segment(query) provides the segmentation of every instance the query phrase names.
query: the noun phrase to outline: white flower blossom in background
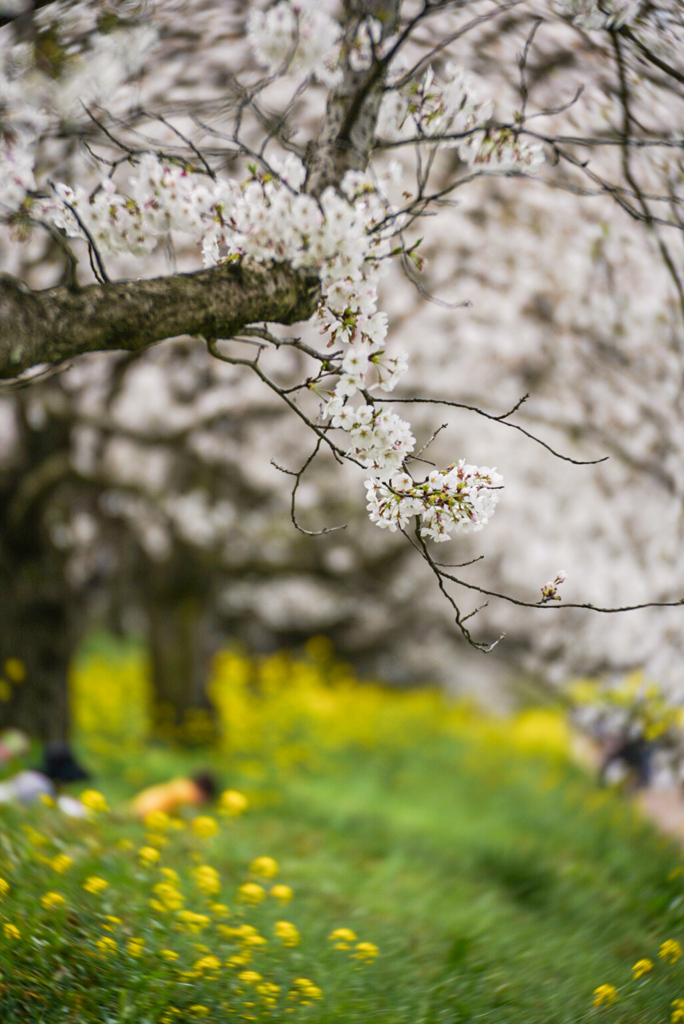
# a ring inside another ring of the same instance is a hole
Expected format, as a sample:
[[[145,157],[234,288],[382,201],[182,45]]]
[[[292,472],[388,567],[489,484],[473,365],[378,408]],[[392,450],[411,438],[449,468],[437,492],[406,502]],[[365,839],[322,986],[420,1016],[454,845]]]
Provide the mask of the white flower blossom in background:
[[[341,80],[342,71],[339,64],[342,30],[338,21],[331,17],[312,0],[281,0],[266,11],[251,10],[247,25],[248,38],[257,62],[272,75],[284,71],[305,77],[313,76],[327,86],[333,86]]]
[[[636,19],[644,0],[556,0],[556,7],[561,15],[567,18],[576,26],[586,30],[617,29]]]

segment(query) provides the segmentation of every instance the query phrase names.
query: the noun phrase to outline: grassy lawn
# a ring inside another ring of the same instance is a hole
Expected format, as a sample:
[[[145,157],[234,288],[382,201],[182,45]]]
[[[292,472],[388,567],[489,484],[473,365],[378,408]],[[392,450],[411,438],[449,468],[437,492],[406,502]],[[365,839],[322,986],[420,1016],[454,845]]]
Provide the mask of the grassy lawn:
[[[0,1021],[4,1024],[52,1024],[57,1021],[150,1024],[192,1021],[255,1020],[412,1024],[477,1021],[551,1024],[589,1020],[651,1023],[678,1020],[675,999],[684,998],[684,962],[673,945],[658,955],[666,940],[684,941],[684,899],[679,850],[638,820],[627,803],[596,788],[555,745],[541,753],[519,742],[521,732],[463,714],[446,727],[449,711],[420,715],[409,697],[375,692],[375,741],[348,738],[319,750],[311,723],[297,725],[297,747],[312,754],[296,767],[283,768],[283,758],[183,751],[159,744],[100,756],[98,785],[111,807],[84,821],[68,820],[54,809],[1,810],[0,876],[7,882],[0,906]],[[251,804],[242,818],[210,812],[210,824],[161,823],[146,828],[126,815],[126,801],[140,785],[180,773],[212,759],[224,785],[245,793]],[[618,988],[616,1000],[592,1007],[594,989],[603,984]],[[274,857],[279,873],[267,879],[253,860]],[[282,904],[270,890],[279,883],[294,889],[293,901]],[[288,941],[273,932],[277,921],[296,926]],[[633,980],[632,965],[646,958],[653,966]],[[353,930],[354,940],[328,939],[339,927]],[[109,883],[98,892],[83,890],[93,876]],[[349,693],[340,697],[338,712],[348,712]],[[74,862],[57,871],[60,853]],[[291,716],[287,749],[294,748]]]

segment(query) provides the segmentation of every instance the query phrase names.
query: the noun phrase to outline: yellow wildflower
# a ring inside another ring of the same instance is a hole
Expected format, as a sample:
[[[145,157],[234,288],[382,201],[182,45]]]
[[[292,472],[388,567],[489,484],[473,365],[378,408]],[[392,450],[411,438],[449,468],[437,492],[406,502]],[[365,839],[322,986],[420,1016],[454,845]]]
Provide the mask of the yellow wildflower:
[[[107,812],[109,809],[106,799],[103,794],[96,790],[85,790],[80,797],[81,803],[94,814]]]
[[[20,933],[18,928],[14,925],[8,922],[3,924],[3,929],[5,936],[9,939],[16,940],[20,940]]]
[[[671,1024],[682,1024],[684,1021],[684,999],[674,999],[671,1005],[672,1007],[672,1011],[670,1019]]]
[[[160,868],[160,872],[168,881],[177,885],[180,881],[180,877],[177,871],[171,868],[167,867]]]
[[[152,833],[146,833],[145,839],[147,844],[151,846],[161,848],[168,844],[169,840],[168,837],[162,834]]]
[[[96,946],[102,954],[109,955],[115,953],[118,949],[116,941],[109,937],[103,937],[96,942]]]
[[[379,953],[379,948],[374,943],[366,942],[359,942],[356,946],[356,952],[353,954],[355,958],[366,961],[370,961],[376,958]]]
[[[12,683],[19,684],[25,681],[26,677],[26,669],[24,663],[19,659],[15,657],[8,658],[4,665],[4,673]]]
[[[300,933],[294,924],[286,921],[277,921],[274,926],[274,934],[285,946],[294,947],[300,944]]]
[[[207,1016],[210,1012],[208,1007],[200,1004],[195,1004],[190,1006],[189,1011],[192,1015],[199,1018]]]
[[[111,915],[106,915],[105,919],[107,923],[102,925],[103,929],[111,931],[113,930],[115,926],[119,926],[123,923],[121,918]]]
[[[282,884],[279,884],[272,887],[269,894],[272,897],[276,899],[282,904],[287,904],[292,900],[294,893],[290,886]]]
[[[138,850],[138,857],[142,866],[150,867],[158,862],[160,858],[160,854],[158,850],[150,846],[144,846]]]
[[[72,858],[65,854],[58,854],[50,861],[50,865],[54,871],[60,874],[65,872],[71,866],[73,862]]]
[[[203,928],[210,924],[211,920],[208,916],[188,910],[180,910],[177,916],[180,922],[191,932],[196,934]]]
[[[296,978],[293,983],[295,988],[291,995],[296,997],[300,997],[304,1002],[314,999],[321,999],[323,994],[320,988],[307,978]]]
[[[279,871],[278,865],[274,858],[267,856],[262,856],[255,859],[250,865],[249,869],[252,874],[258,875],[268,879],[273,878]]]
[[[193,819],[191,823],[191,827],[193,834],[203,839],[208,839],[216,835],[218,831],[218,824],[215,819],[209,816],[198,816]]]
[[[83,884],[82,887],[85,891],[91,894],[96,895],[108,888],[110,883],[104,879],[97,876],[89,876]]]
[[[248,799],[241,793],[234,790],[225,790],[222,794],[219,800],[219,811],[230,816],[235,817],[242,815],[246,810],[248,806]]]
[[[214,895],[220,892],[221,885],[218,872],[212,867],[208,865],[201,865],[194,869],[192,873],[196,885],[205,895]]]
[[[670,964],[674,964],[682,955],[682,947],[677,940],[667,940],[662,943],[658,954],[660,958],[667,960]]]
[[[173,950],[167,949],[162,949],[160,952],[160,956],[166,960],[170,962],[175,961],[179,959],[179,954]]]
[[[350,948],[350,943],[357,941],[357,936],[351,929],[345,928],[337,928],[328,936],[328,940],[334,942],[336,949],[346,950]]]
[[[219,958],[213,955],[207,955],[196,961],[193,967],[195,971],[216,971],[220,969],[221,965]]]
[[[258,973],[254,971],[248,970],[246,971],[242,971],[238,976],[239,980],[240,980],[247,984],[254,984],[262,981],[262,976]]]
[[[49,910],[55,909],[66,904],[66,900],[61,894],[54,892],[47,892],[41,897],[40,902],[43,908]]]
[[[144,940],[141,938],[132,937],[127,944],[126,951],[130,956],[135,957],[141,956],[144,949]]]
[[[151,832],[164,832],[169,830],[172,826],[170,816],[163,811],[150,811],[143,819],[145,828]]]
[[[4,878],[0,877],[0,898],[4,897],[9,891],[10,887],[8,882]]]
[[[257,883],[248,882],[240,886],[238,890],[238,895],[241,900],[250,904],[255,905],[261,902],[266,897],[266,892],[262,886]]]
[[[226,918],[231,916],[231,912],[229,907],[226,904],[218,903],[212,903],[210,907],[211,913],[216,917]]]
[[[653,961],[647,958],[643,958],[635,963],[632,968],[632,975],[635,980],[649,973],[653,969],[654,965]]]
[[[153,891],[159,898],[163,910],[168,911],[181,910],[184,903],[184,895],[169,882],[159,882],[153,887]],[[153,908],[158,910],[158,907]]]
[[[41,793],[39,797],[40,802],[45,806],[49,808],[54,808],[56,805],[56,803],[52,796],[46,793]]]
[[[609,1005],[613,1003],[617,996],[617,990],[614,985],[606,984],[602,984],[595,989],[593,995],[594,995],[593,1006],[598,1006],[604,1004]]]

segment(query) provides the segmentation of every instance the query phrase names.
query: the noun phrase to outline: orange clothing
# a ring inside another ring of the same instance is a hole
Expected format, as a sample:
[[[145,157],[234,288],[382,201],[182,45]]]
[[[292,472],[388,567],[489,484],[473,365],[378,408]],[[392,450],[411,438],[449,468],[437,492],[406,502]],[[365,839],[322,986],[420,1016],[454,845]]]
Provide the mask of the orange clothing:
[[[193,780],[186,778],[178,778],[165,783],[150,787],[140,792],[133,801],[132,810],[135,816],[141,818],[152,812],[164,812],[168,814],[174,814],[179,807],[187,805],[196,806],[205,803],[207,798],[205,793]]]

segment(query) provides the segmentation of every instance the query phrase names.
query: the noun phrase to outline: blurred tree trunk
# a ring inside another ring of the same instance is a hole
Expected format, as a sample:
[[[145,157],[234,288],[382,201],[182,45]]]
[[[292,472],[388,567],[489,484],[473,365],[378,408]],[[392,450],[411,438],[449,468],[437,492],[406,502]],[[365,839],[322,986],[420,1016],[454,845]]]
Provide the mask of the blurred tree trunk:
[[[212,652],[209,635],[209,589],[207,577],[199,571],[195,560],[189,555],[175,560],[173,565],[166,564],[151,573],[146,612],[148,624],[148,641],[152,671],[152,680],[157,708],[158,730],[161,737],[192,743],[203,743],[215,737],[215,714],[207,694],[207,683]]]

